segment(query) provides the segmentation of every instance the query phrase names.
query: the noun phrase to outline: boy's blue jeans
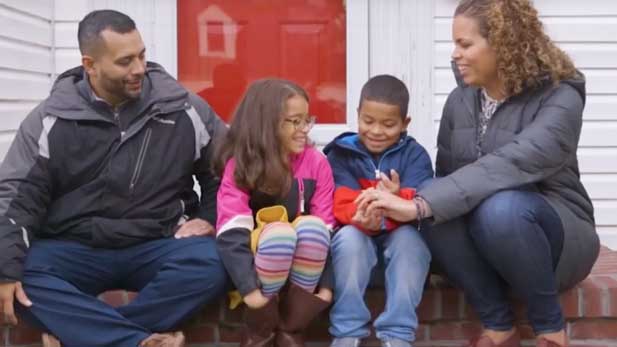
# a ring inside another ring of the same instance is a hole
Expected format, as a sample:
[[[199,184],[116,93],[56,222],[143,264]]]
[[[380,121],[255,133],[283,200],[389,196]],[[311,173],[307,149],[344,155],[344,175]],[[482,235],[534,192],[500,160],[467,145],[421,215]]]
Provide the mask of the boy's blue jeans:
[[[538,192],[510,190],[497,193],[486,199],[467,215],[439,225],[434,225],[429,233],[423,233],[436,262],[445,272],[448,278],[464,290],[467,299],[477,313],[485,328],[501,331],[512,329],[513,317],[507,294],[510,288],[527,303],[529,321],[536,334],[559,331],[565,326],[558,296],[558,290],[554,270],[561,254],[564,236],[561,220],[554,209]]]
[[[371,314],[364,300],[364,294],[371,278],[372,271],[379,262],[383,262],[385,272],[386,308],[374,322],[377,338],[382,339],[395,338],[412,342],[415,338],[415,333],[418,323],[416,308],[420,302],[431,258],[429,250],[417,229],[410,225],[403,225],[388,233],[374,237],[368,236],[353,226],[347,225],[339,230],[334,236],[331,243],[331,252],[335,279],[334,304],[330,312],[330,333],[335,337],[367,337],[370,333]]]

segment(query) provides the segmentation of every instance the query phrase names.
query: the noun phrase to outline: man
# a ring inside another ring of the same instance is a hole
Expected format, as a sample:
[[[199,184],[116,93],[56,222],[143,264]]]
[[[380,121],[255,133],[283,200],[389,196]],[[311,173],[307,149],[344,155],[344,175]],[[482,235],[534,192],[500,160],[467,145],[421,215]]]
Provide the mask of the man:
[[[205,102],[182,87],[158,65],[146,62],[144,44],[132,18],[115,11],[103,10],[90,13],[79,23],[78,36],[83,65],[59,75],[48,98],[35,108],[24,121],[0,169],[0,306],[6,321],[17,324],[15,311],[59,339],[66,347],[123,346],[183,346],[183,333],[165,333],[224,291],[226,279],[213,239],[218,182],[211,174],[209,163],[214,144],[226,131],[226,127]],[[95,297],[103,291],[118,288],[140,292],[129,305],[113,308]],[[201,202],[193,190],[193,174],[201,185]],[[49,335],[44,335],[47,344],[58,343]]]

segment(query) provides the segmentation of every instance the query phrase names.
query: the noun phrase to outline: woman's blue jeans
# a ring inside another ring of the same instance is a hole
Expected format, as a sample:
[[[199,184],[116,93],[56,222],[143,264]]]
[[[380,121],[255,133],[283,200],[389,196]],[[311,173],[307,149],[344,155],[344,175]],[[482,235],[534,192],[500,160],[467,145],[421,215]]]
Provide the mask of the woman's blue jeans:
[[[512,329],[513,318],[508,299],[508,290],[512,289],[515,296],[523,299],[527,303],[529,321],[536,334],[554,332],[564,329],[564,321],[559,301],[555,270],[562,249],[564,236],[562,223],[556,212],[538,192],[510,190],[497,193],[485,200],[467,215],[439,225],[434,225],[428,233],[423,233],[438,267],[445,271],[448,278],[464,291],[466,298],[478,315],[485,328],[500,331]]]

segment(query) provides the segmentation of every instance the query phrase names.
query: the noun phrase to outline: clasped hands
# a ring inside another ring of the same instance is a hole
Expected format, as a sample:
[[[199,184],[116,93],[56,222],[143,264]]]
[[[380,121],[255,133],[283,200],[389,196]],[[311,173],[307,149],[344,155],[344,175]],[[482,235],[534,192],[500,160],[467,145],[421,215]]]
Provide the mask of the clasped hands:
[[[400,179],[398,173],[392,169],[389,178],[384,173],[380,173],[380,180],[376,187],[363,190],[359,196],[354,201],[357,207],[356,213],[352,219],[353,222],[358,224],[371,231],[377,231],[381,226],[381,221],[384,216],[400,222],[414,221],[417,217],[417,211],[413,203],[398,196],[400,189]]]

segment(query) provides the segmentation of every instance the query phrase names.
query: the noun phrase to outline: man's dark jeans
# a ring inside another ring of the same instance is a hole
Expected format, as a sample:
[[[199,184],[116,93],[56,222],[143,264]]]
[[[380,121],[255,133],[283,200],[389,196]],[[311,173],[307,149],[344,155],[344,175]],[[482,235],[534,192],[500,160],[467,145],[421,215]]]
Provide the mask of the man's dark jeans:
[[[20,316],[35,325],[57,336],[65,347],[125,346],[135,347],[151,333],[168,331],[201,308],[204,304],[220,297],[224,292],[227,276],[220,260],[212,237],[193,237],[181,239],[160,239],[121,249],[95,249],[72,241],[40,240],[34,242],[28,254],[23,280],[24,288],[33,304],[29,309],[19,306]],[[136,298],[127,305],[115,308],[97,299],[97,295],[109,289],[125,289],[139,292]]]

